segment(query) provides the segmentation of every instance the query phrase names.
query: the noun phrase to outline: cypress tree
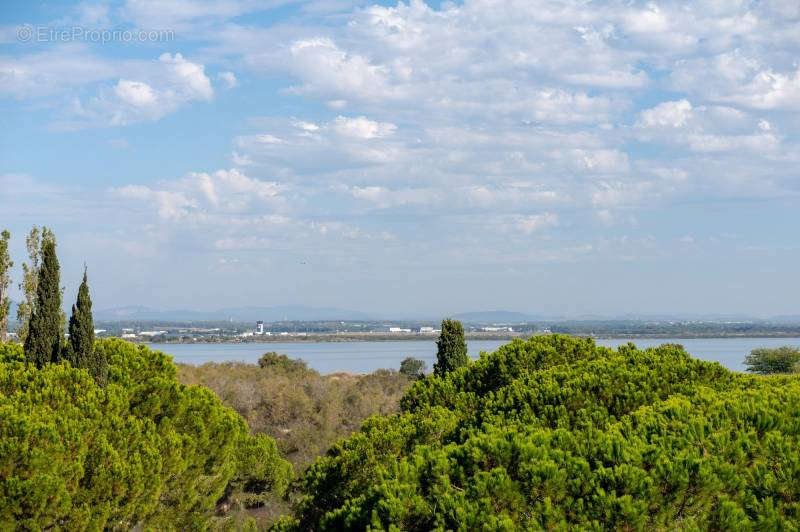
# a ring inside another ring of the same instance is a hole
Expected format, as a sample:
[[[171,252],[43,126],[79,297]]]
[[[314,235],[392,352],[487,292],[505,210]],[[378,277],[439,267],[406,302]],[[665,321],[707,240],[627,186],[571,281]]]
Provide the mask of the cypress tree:
[[[442,376],[451,371],[468,364],[469,360],[467,353],[467,348],[462,325],[459,321],[455,320],[446,319],[442,321],[440,337],[437,341],[437,361],[434,367],[434,374],[438,376]]]
[[[94,327],[91,306],[92,308],[87,279],[87,273],[85,269],[82,282],[79,288],[76,302],[73,306],[68,328],[69,333],[67,357],[75,368],[90,368],[94,341]]]
[[[29,325],[28,332],[24,345],[26,360],[34,364],[39,368],[50,362],[58,362],[62,357],[63,331],[61,321],[61,307],[60,270],[56,250],[55,238],[49,233],[42,241],[41,255],[42,259],[39,271],[35,302]]]

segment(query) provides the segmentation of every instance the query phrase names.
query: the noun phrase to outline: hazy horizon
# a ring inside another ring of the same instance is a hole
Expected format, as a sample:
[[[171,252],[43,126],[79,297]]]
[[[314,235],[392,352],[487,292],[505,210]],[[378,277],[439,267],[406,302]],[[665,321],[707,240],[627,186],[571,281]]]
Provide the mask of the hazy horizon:
[[[55,230],[67,305],[73,301],[86,262],[95,309],[140,305],[154,308],[212,310],[226,307],[298,305],[340,308],[383,316],[430,316],[495,309],[554,316],[648,314],[739,314],[763,317],[800,314],[800,242],[800,38],[800,6],[787,2],[730,3],[636,2],[292,2],[210,1],[100,0],[44,4],[9,0],[0,7],[0,227],[12,231],[13,299],[17,299],[25,235],[35,223]],[[121,28],[142,36],[136,42],[108,32]]]

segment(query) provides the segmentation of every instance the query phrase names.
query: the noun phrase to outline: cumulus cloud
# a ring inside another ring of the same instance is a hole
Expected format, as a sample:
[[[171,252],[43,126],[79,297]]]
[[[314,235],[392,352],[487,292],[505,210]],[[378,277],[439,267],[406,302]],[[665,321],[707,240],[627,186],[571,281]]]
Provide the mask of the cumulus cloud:
[[[371,64],[367,58],[359,54],[348,53],[340,48],[329,38],[317,38],[295,41],[290,47],[291,60],[290,64],[293,73],[304,83],[294,88],[295,92],[309,94],[325,94],[333,96],[352,97],[367,99],[384,98],[389,96],[391,90],[382,67]]]
[[[281,209],[284,205],[284,199],[281,194],[288,188],[280,183],[252,178],[236,169],[223,170],[212,173],[190,173],[183,178],[162,183],[156,186],[135,184],[121,187],[111,190],[112,196],[122,199],[142,202],[146,205],[153,205],[159,217],[166,220],[192,219],[197,220],[221,214],[248,214],[254,209]]]
[[[214,93],[210,80],[205,74],[203,65],[189,61],[179,53],[171,54],[165,53],[160,55],[157,61],[148,63],[142,73],[144,79],[119,79],[114,85],[101,87],[96,95],[85,100],[74,99],[68,116],[59,123],[63,127],[112,126],[123,126],[139,122],[157,120],[192,101],[210,101],[213,97]]]
[[[677,128],[685,126],[692,113],[692,105],[688,100],[684,99],[677,101],[671,101],[663,102],[650,109],[647,109],[640,112],[640,123],[647,127],[666,127]]]
[[[776,72],[770,69],[760,71],[747,83],[739,87],[733,93],[723,97],[724,100],[729,101],[757,109],[771,110],[776,109],[800,110],[800,67],[793,72]]]
[[[275,125],[260,134],[237,138],[236,154],[291,179],[305,179],[346,192],[346,197],[381,208],[419,209],[423,205],[442,205],[457,210],[465,207],[521,209],[518,198],[589,207],[624,221],[611,210],[639,206],[704,190],[709,193],[707,170],[736,164],[757,151],[774,160],[791,157],[792,143],[775,129],[774,119],[755,116],[751,110],[792,109],[794,71],[786,52],[798,48],[789,37],[792,22],[769,5],[715,4],[686,8],[678,2],[561,4],[543,3],[491,5],[470,1],[436,8],[421,2],[369,7],[351,12],[346,24],[325,30],[309,28],[301,38],[287,39],[269,64],[271,69],[282,68],[294,81],[290,90],[344,113],[327,123],[298,118],[293,127]],[[725,171],[717,171],[717,190],[727,189],[726,180],[742,182]],[[660,147],[681,158],[678,169],[657,152]],[[643,107],[636,105],[668,90],[674,95]],[[643,152],[631,140],[654,145]],[[761,37],[768,32],[776,37],[768,46]],[[702,154],[703,162],[688,160],[694,154]],[[326,160],[325,167],[309,161]]]

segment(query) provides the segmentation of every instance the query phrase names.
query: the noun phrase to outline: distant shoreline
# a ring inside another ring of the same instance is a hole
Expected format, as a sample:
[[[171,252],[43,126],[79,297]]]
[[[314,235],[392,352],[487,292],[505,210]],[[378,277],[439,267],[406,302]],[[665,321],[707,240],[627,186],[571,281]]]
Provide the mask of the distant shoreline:
[[[332,334],[276,335],[263,335],[247,337],[229,337],[185,340],[172,338],[161,341],[140,341],[136,343],[155,344],[236,344],[259,343],[343,343],[350,342],[435,341],[439,336],[434,334],[398,333],[385,334],[375,333],[358,333],[338,334]],[[584,338],[589,337],[596,339],[688,339],[726,339],[749,338],[799,338],[800,334],[796,332],[765,332],[763,333],[693,334],[689,333],[677,334],[610,334],[594,335],[576,334],[571,336]],[[537,335],[518,333],[501,334],[487,333],[466,333],[466,340],[505,340],[510,341],[516,338],[526,339]]]

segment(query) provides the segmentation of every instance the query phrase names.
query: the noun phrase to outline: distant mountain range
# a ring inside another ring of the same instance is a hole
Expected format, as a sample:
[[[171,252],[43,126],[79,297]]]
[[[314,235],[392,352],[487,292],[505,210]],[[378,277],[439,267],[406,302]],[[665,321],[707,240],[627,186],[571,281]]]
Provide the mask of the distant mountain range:
[[[677,321],[685,322],[692,321],[715,322],[766,322],[778,324],[800,324],[800,315],[785,315],[766,318],[759,318],[743,314],[693,314],[689,313],[663,314],[640,314],[632,313],[614,316],[593,315],[589,314],[568,316],[539,315],[505,310],[495,310],[493,311],[476,311],[455,314],[451,317],[466,323],[479,324],[513,324],[520,323],[543,322],[582,321],[640,321],[666,322]]]
[[[94,314],[95,320],[102,321],[253,321],[261,320],[266,322],[289,321],[333,321],[337,320],[358,321],[365,321],[370,319],[369,314],[330,307],[321,308],[298,305],[286,305],[270,307],[241,307],[227,308],[211,311],[197,311],[180,309],[174,310],[163,310],[140,306],[129,306],[98,310]]]
[[[459,313],[451,317],[466,323],[523,323],[543,320],[543,316],[537,316],[518,312],[501,310],[496,310],[492,311],[478,311]]]
[[[201,311],[181,309],[167,310],[143,306],[127,306],[95,310],[94,319],[100,321],[242,321],[247,322],[261,320],[267,322],[290,321],[365,321],[389,320],[426,321],[436,322],[439,318],[432,316],[402,316],[380,315],[332,307],[316,307],[300,305],[282,305],[270,307],[250,306],[225,308],[209,311]],[[745,322],[766,322],[776,324],[800,324],[800,315],[779,315],[767,318],[758,318],[744,314],[697,314],[687,313],[665,314],[643,314],[631,313],[614,316],[590,315],[556,316],[504,310],[458,312],[448,316],[466,323],[486,325],[497,324],[513,324],[537,322],[586,321],[652,321],[657,322],[680,321]],[[15,322],[18,303],[11,301],[10,322]],[[64,308],[65,312],[69,313],[69,308]]]

